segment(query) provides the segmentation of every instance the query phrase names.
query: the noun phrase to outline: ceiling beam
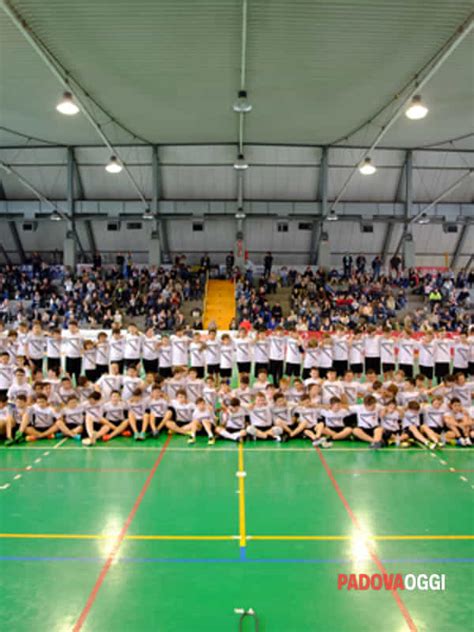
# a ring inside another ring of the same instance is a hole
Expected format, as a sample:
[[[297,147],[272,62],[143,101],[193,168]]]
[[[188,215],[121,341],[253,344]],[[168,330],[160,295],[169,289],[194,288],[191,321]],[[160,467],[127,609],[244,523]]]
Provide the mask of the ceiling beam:
[[[471,226],[469,223],[465,223],[462,227],[458,238],[454,248],[451,260],[451,268],[454,269],[456,265],[457,261],[459,257],[462,253],[463,248],[466,242],[468,234],[470,230]]]
[[[15,221],[9,221],[8,223],[9,227],[16,250],[19,254],[21,263],[25,263],[26,259],[26,255]]]
[[[387,222],[383,241],[382,248],[380,253],[383,263],[386,261],[389,250],[391,240],[393,232],[394,224],[392,221]]]
[[[332,204],[331,210],[335,210],[339,202],[344,194],[357,171],[360,164],[365,158],[369,157],[404,111],[407,105],[422,89],[427,84],[471,31],[474,25],[474,18],[472,13],[467,20],[457,29],[451,37],[441,48],[432,59],[429,65],[416,72],[411,82],[411,87],[403,99],[398,99],[399,103],[389,118],[381,127],[379,132],[367,150],[361,155]]]
[[[165,261],[169,261],[170,256],[168,234],[167,222],[165,218],[161,217],[160,212],[159,203],[162,196],[162,186],[161,169],[159,157],[159,147],[156,145],[152,145],[152,190],[151,211],[154,216],[154,230],[158,237],[162,254]]]
[[[318,192],[319,208],[319,215],[313,222],[311,235],[310,250],[310,263],[317,266],[321,241],[323,230],[322,223],[328,212],[328,189],[329,167],[329,147],[322,147],[321,160],[319,170]]]
[[[98,251],[92,224],[92,220],[87,220],[84,222],[92,254],[93,255]]]

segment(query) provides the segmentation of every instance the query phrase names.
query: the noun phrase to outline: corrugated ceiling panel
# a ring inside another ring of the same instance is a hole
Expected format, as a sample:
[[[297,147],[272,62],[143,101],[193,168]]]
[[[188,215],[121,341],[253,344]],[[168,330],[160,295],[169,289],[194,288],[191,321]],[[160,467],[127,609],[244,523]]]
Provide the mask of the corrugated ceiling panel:
[[[161,171],[162,187],[162,198],[167,199],[235,199],[237,195],[237,178],[233,166],[221,167],[170,167],[164,166]]]
[[[376,173],[370,176],[364,176],[358,171],[355,173],[349,185],[342,196],[341,201],[389,202],[394,201],[396,190],[400,175],[399,169],[378,169]],[[329,199],[333,200],[338,196],[351,172],[351,169],[341,169],[333,168],[329,170],[328,178],[329,182],[328,191]]]
[[[415,201],[430,202],[435,199],[464,175],[467,171],[448,170],[434,170],[428,171],[415,169],[413,173],[413,195]],[[468,178],[451,193],[443,198],[443,202],[470,202],[473,200],[474,186],[474,178]]]
[[[318,182],[318,169],[311,167],[307,168],[273,167],[252,167],[244,174],[244,194],[245,198],[255,200],[312,200],[316,198]]]

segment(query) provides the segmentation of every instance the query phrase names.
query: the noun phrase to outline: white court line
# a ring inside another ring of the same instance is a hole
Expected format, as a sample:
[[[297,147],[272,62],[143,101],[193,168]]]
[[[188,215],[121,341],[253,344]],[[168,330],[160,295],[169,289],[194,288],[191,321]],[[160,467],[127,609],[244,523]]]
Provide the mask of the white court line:
[[[66,437],[62,439],[55,444],[52,449],[54,450],[59,448],[60,447],[67,441],[67,437]]]
[[[122,451],[135,452],[135,451],[155,453],[162,449],[162,444],[155,447],[128,446],[106,447],[98,446],[94,449],[87,450],[87,455],[102,452],[117,452]],[[228,452],[237,453],[237,446],[221,448],[192,446],[188,447],[168,447],[166,452],[185,452],[190,453],[198,451],[211,453]],[[276,446],[273,448],[251,448],[246,450],[246,454],[254,454],[270,452],[276,454],[281,454],[293,452],[300,452],[313,453],[314,448],[304,448],[288,447],[282,448]],[[398,455],[409,452],[421,454],[429,454],[436,459],[436,455],[420,448],[414,448],[391,448],[378,450],[376,454],[389,454]],[[364,447],[359,448],[332,448],[325,451],[325,454],[338,453],[357,453],[362,452],[373,454],[371,449]],[[4,450],[42,450],[45,448],[34,446],[28,447],[18,446],[11,446]],[[64,446],[60,451],[80,451],[85,452],[83,447]],[[459,454],[467,454],[468,451],[453,447],[454,448],[445,448],[444,452],[455,452]],[[60,448],[68,438],[63,438],[52,449]]]
[[[17,480],[21,478],[23,476],[20,474],[18,474],[14,476],[13,479],[13,480]]]

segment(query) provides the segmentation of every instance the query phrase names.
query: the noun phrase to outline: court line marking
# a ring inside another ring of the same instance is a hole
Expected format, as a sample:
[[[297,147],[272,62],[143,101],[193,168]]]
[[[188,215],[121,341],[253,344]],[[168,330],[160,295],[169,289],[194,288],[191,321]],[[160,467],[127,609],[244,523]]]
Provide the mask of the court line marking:
[[[35,459],[33,464],[29,464],[22,468],[1,468],[0,472],[1,471],[24,472],[29,472],[34,471],[34,464],[41,462],[42,459],[39,457]],[[10,488],[11,484],[15,481],[22,479],[22,474],[18,473],[12,478],[12,480],[8,483],[0,486],[0,490],[4,491]],[[54,445],[52,449],[55,450],[61,447],[68,438],[63,438]],[[48,456],[49,452],[46,452],[44,454]],[[27,447],[22,449],[28,449]]]
[[[235,563],[288,563],[293,564],[297,563],[310,564],[353,564],[354,560],[350,558],[281,558],[192,558],[160,558],[122,557],[118,556],[116,563],[179,563],[184,564]],[[104,557],[42,556],[24,556],[6,555],[0,557],[0,561],[33,562],[83,562],[100,563],[104,561]],[[386,564],[403,564],[410,563],[425,564],[442,563],[446,564],[461,563],[474,563],[474,558],[400,558],[396,559],[383,559],[382,562]]]
[[[88,454],[96,454],[102,452],[116,452],[120,451],[139,452],[149,452],[153,454],[160,450],[163,445],[158,445],[149,447],[133,446],[124,446],[111,447],[103,446],[96,446],[92,449],[87,451]],[[191,447],[176,447],[168,448],[166,452],[182,452],[193,453],[197,451],[202,452],[216,453],[223,452],[236,452],[236,447],[200,447],[195,445]],[[254,454],[270,452],[277,454],[281,454],[295,452],[303,452],[312,453],[313,447],[304,448],[275,446],[271,448],[260,447],[247,450],[247,454]],[[422,454],[431,453],[416,447],[414,448],[385,448],[377,452],[377,454],[400,454],[408,452]],[[329,453],[356,452],[367,452],[370,450],[364,447],[342,448],[337,447],[329,449]],[[44,446],[11,446],[4,449],[9,451],[18,450],[29,451],[44,450]],[[443,453],[450,453],[465,454],[470,452],[468,450],[457,447],[445,447]],[[80,446],[64,446],[61,451],[84,451],[84,448]],[[61,442],[68,441],[65,437]]]
[[[241,548],[241,555],[243,555],[242,551],[242,547],[246,547],[246,523],[245,500],[245,476],[243,476],[243,472],[245,472],[244,463],[244,451],[243,444],[241,441],[238,446],[238,473],[242,474],[238,477],[239,493],[239,544]]]
[[[333,471],[342,474],[355,474],[400,473],[434,473],[449,474],[454,471],[459,472],[474,472],[474,469],[459,469],[451,468],[447,470],[439,468],[437,469],[343,469],[333,468]]]
[[[219,541],[240,540],[242,535],[170,535],[152,534],[148,535],[134,534],[125,534],[122,539],[132,541],[144,541],[148,540],[167,541]],[[52,539],[103,540],[116,538],[121,534],[67,534],[27,533],[0,533],[0,539]],[[350,541],[359,538],[349,535],[245,535],[245,540],[264,541]],[[474,540],[474,535],[444,535],[364,535],[365,540],[382,541],[427,541],[440,540],[449,541]]]
[[[352,523],[360,533],[364,536],[364,532],[357,518],[344,495],[327,462],[319,447],[315,447],[316,452],[325,471],[332,484]],[[418,632],[418,629],[406,607],[398,592],[392,588],[390,591],[410,631],[411,632]],[[368,544],[365,545],[373,561],[383,575],[387,574],[386,570],[375,550]]]
[[[126,473],[149,472],[149,468],[75,468],[54,468],[34,467],[30,465],[25,467],[10,467],[0,468],[1,472],[5,471],[18,472],[29,471],[36,472],[59,473],[118,473],[122,472]]]
[[[98,593],[118,553],[122,543],[147,491],[154,476],[163,458],[172,436],[170,435],[164,443],[156,460],[150,471],[148,476],[140,491],[130,512],[121,529],[120,533],[116,536],[116,540],[91,591],[84,607],[71,631],[74,632],[79,632],[82,628],[95,601]]]

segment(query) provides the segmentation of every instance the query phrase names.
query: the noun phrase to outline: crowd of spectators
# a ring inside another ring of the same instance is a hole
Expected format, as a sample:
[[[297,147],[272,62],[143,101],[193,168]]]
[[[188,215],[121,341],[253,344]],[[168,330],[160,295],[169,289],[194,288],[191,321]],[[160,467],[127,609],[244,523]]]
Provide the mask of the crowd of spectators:
[[[166,268],[142,267],[134,266],[130,258],[123,257],[123,262],[106,268],[96,259],[93,266],[79,272],[73,272],[60,266],[52,266],[36,259],[26,266],[0,266],[0,319],[6,322],[40,320],[45,328],[66,326],[70,320],[77,320],[82,327],[110,328],[114,323],[123,324],[124,320],[143,317],[145,327],[153,327],[158,330],[172,330],[184,324],[184,317],[181,308],[185,300],[202,300],[205,287],[205,271],[192,269],[183,263]]]

